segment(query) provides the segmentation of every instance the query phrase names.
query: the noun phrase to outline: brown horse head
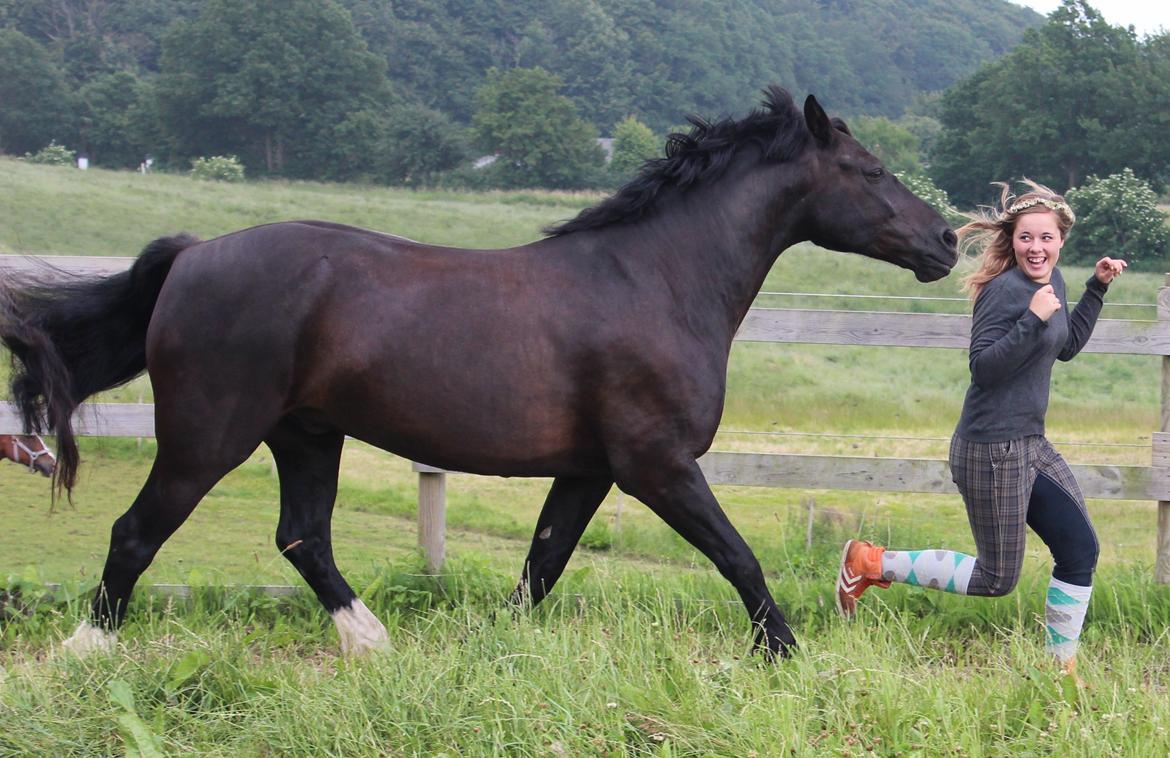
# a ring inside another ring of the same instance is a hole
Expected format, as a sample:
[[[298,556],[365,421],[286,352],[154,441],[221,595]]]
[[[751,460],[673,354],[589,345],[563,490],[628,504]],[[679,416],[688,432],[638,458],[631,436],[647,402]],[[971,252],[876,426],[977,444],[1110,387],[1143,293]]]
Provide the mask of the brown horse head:
[[[817,186],[813,189],[818,201],[810,205],[809,239],[816,244],[829,249],[857,253],[911,270],[920,282],[930,282],[946,276],[958,260],[957,237],[939,213],[904,186],[881,162],[855,139],[843,121],[828,116],[814,97],[809,95],[804,104],[805,122],[817,145],[815,153],[820,169],[815,172]]]
[[[0,458],[5,458],[28,468],[30,472],[38,472],[46,477],[51,477],[56,467],[56,459],[53,453],[39,436],[35,435],[0,435]]]

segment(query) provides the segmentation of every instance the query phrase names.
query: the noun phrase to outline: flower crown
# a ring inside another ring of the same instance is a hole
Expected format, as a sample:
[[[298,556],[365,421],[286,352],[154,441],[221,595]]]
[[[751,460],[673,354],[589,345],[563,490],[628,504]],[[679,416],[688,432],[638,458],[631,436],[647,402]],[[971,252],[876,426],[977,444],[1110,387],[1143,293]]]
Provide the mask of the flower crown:
[[[1040,197],[1034,197],[1014,203],[1006,209],[1003,215],[1004,220],[1008,217],[1013,216],[1027,209],[1038,205],[1042,205],[1051,210],[1059,213],[1063,212],[1071,221],[1075,221],[1075,217],[1070,207],[1067,203]]]

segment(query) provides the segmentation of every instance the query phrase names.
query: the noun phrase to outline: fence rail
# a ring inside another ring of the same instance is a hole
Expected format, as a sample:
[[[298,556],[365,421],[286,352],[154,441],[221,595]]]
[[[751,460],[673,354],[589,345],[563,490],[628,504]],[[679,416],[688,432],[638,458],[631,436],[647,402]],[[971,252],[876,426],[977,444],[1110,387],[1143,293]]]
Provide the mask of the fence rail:
[[[1158,581],[1170,584],[1170,275],[1157,297],[1157,321],[1100,319],[1085,350],[1089,352],[1162,356],[1162,408],[1160,429],[1153,433],[1151,466],[1077,465],[1071,466],[1088,498],[1158,501],[1158,532],[1155,574]],[[945,460],[728,452],[713,451],[698,461],[710,483],[784,488],[934,493],[956,493]],[[790,309],[751,308],[735,339],[740,341],[965,349],[968,345],[969,315]],[[419,476],[419,543],[426,553],[429,570],[439,571],[445,552],[445,492],[447,471],[417,463],[412,466]],[[150,437],[155,433],[152,404],[84,404],[75,416],[78,434],[94,436]],[[69,273],[113,273],[127,268],[133,258],[51,257],[54,267]],[[0,255],[0,271],[43,269],[43,258]],[[0,433],[19,433],[20,419],[10,403],[0,404]]]

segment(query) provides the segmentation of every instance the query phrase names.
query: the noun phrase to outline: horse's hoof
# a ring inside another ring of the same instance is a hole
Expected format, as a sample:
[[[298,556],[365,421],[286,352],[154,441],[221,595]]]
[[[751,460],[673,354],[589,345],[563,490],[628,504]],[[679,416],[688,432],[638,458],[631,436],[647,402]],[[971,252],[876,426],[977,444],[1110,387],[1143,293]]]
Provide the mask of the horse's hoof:
[[[73,634],[61,644],[61,649],[78,657],[85,657],[95,653],[109,654],[113,652],[117,639],[116,634],[95,626],[88,621],[82,621]]]
[[[389,648],[389,639],[387,631],[384,626],[368,609],[361,600],[355,599],[349,607],[339,609],[332,614],[339,636],[342,655],[346,657],[355,657]]]

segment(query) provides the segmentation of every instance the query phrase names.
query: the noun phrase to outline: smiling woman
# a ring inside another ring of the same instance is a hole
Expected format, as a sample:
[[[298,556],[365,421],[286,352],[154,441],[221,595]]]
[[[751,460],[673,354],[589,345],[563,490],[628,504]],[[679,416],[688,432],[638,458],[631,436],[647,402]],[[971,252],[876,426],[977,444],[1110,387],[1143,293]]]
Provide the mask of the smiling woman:
[[[1079,485],[1065,461],[1044,436],[1052,367],[1056,360],[1069,361],[1085,346],[1097,321],[1109,283],[1126,267],[1125,261],[1101,258],[1075,310],[1068,313],[1064,280],[1056,266],[1061,248],[1076,218],[1064,199],[1044,186],[1028,181],[1029,192],[1017,198],[1004,183],[998,212],[992,210],[958,230],[968,242],[982,246],[977,269],[964,282],[974,301],[969,360],[971,380],[950,448],[950,469],[966,506],[978,553],[976,557],[948,550],[891,550],[854,539],[846,542],[839,572],[837,602],[842,614],[852,615],[858,599],[868,587],[902,582],[965,595],[1001,597],[1015,589],[1023,565],[1026,527],[1031,527],[1050,549],[1055,563],[1048,593],[1048,650],[1070,673],[1074,672],[1078,642],[1090,596],[1099,547]]]

